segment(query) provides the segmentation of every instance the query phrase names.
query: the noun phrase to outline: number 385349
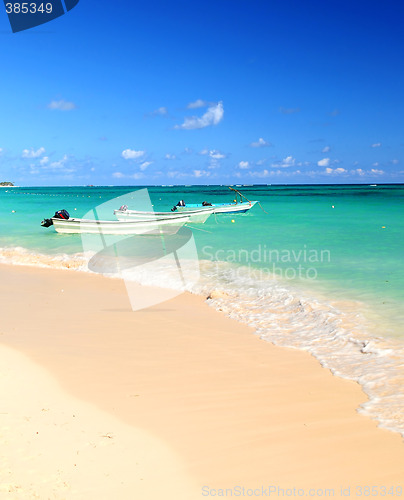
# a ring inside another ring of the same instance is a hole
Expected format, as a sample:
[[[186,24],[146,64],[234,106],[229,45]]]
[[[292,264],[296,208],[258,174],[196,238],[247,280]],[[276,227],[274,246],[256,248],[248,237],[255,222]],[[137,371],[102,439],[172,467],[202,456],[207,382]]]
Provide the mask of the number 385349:
[[[52,13],[52,3],[42,3],[38,4],[30,2],[25,2],[21,3],[6,3],[6,11],[8,15],[12,13],[17,14],[26,14],[45,13],[49,14]]]

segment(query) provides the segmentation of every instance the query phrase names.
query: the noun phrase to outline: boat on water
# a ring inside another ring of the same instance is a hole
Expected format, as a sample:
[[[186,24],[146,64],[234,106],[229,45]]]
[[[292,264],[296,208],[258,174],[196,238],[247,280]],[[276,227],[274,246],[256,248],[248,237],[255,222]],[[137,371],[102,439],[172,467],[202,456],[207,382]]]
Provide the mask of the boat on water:
[[[169,218],[177,217],[181,213],[171,212],[153,212],[129,210],[126,205],[122,205],[119,210],[114,210],[114,214],[119,221],[140,220],[163,220]],[[183,215],[189,215],[189,221],[195,223],[204,223],[214,211],[214,207],[203,207],[192,210],[184,211]]]
[[[224,203],[216,204],[218,203],[213,203],[208,205],[200,204],[192,204],[176,205],[174,210],[183,213],[191,213],[196,210],[199,210],[205,208],[212,208],[212,213],[216,214],[225,213],[229,214],[244,213],[248,212],[258,201],[248,201],[246,202]]]
[[[204,223],[211,214],[230,214],[245,213],[252,209],[258,201],[250,201],[236,189],[230,187],[228,188],[236,193],[235,199],[230,203],[212,203],[205,201],[199,204],[187,204],[184,200],[180,200],[175,206],[171,208],[171,212],[150,212],[128,209],[128,205],[122,205],[118,210],[114,210],[114,214],[118,220],[126,221],[131,219],[144,220],[164,219],[172,217],[179,214],[188,214],[190,217],[190,222],[199,223]],[[240,200],[237,199],[239,195]]]
[[[176,234],[181,227],[190,220],[190,216],[186,214],[177,214],[168,218],[164,218],[151,220],[130,220],[126,221],[112,220],[104,220],[73,218],[70,217],[67,211],[63,210],[55,213],[55,216],[49,219],[44,219],[41,224],[44,227],[48,227],[53,226],[58,233],[71,234],[94,234],[117,235],[169,235]]]
[[[230,214],[245,213],[252,209],[253,207],[259,201],[250,201],[239,191],[231,187],[228,188],[236,193],[235,198],[232,203],[212,203],[204,201],[200,204],[187,204],[181,199],[170,211],[185,213],[191,213],[196,210],[211,208],[214,214],[221,214],[225,213]],[[238,198],[239,195],[240,201]]]

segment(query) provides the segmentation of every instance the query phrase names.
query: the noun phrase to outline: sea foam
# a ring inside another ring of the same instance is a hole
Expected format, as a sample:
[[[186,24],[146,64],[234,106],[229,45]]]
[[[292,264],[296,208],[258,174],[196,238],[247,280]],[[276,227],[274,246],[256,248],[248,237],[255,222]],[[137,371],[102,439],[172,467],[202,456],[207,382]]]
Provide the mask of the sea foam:
[[[145,270],[144,266],[135,266],[125,272],[124,279],[145,285],[161,287],[181,291],[187,291],[207,297],[208,304],[232,318],[251,326],[262,339],[278,345],[308,351],[336,376],[356,381],[361,385],[368,398],[357,411],[375,419],[381,427],[404,434],[404,343],[399,339],[389,338],[371,333],[371,325],[365,315],[366,307],[359,301],[336,301],[321,299],[277,276],[266,275],[257,280],[250,267],[223,262],[198,261],[182,259],[180,263],[181,275],[187,279],[178,279],[178,266],[161,258],[159,264]],[[17,265],[28,265],[93,273],[87,264],[94,258],[94,253],[61,254],[53,256],[32,252],[20,247],[0,249],[0,262]],[[101,261],[100,274],[115,278],[122,278],[119,268],[106,261]]]

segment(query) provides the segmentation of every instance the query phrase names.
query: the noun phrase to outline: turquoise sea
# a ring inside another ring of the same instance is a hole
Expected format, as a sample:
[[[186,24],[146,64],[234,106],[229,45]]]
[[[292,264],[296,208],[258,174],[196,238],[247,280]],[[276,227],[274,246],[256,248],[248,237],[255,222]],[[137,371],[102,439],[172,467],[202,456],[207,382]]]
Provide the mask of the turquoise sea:
[[[308,350],[336,375],[359,381],[370,399],[358,410],[372,416],[384,427],[404,433],[404,185],[358,185],[282,186],[253,185],[236,187],[250,200],[261,201],[248,214],[211,216],[204,225],[191,225],[197,252],[196,262],[200,269],[200,279],[187,287],[192,292],[211,296],[208,303],[234,318],[253,326],[261,337],[277,344]],[[21,187],[0,189],[0,262],[46,266],[87,271],[88,252],[84,252],[80,235],[59,235],[51,228],[42,228],[39,223],[59,209],[67,209],[71,216],[81,217],[98,206],[118,197],[131,208],[132,192],[141,187]],[[231,202],[235,195],[225,186],[154,186],[146,188],[155,210],[169,210],[182,198],[188,203],[213,202]],[[155,277],[153,283],[168,287],[178,285],[168,275]],[[112,212],[102,217],[113,219]]]

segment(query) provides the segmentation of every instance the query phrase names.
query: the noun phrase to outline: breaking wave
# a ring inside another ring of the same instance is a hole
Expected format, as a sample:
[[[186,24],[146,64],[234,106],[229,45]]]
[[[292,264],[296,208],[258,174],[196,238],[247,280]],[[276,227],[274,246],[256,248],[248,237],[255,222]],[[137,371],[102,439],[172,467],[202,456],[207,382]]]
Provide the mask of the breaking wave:
[[[207,297],[208,304],[232,318],[253,327],[261,338],[277,345],[308,351],[335,375],[359,382],[369,399],[357,410],[378,421],[381,427],[404,434],[404,344],[401,340],[385,338],[381,325],[377,325],[380,335],[374,334],[375,328],[366,316],[366,304],[350,300],[335,302],[313,297],[311,293],[297,288],[291,283],[276,276],[261,275],[258,281],[249,267],[223,262],[200,261],[197,277],[195,273],[195,261],[183,259],[180,264],[183,275],[193,277],[185,281],[178,280],[178,267],[161,260],[160,265],[153,267],[153,272],[145,272],[141,265],[126,274],[125,278],[142,284],[187,291]],[[85,253],[50,255],[35,253],[20,247],[0,248],[0,263],[19,265],[28,265],[86,272],[90,272],[88,264],[95,254],[89,252]],[[102,274],[112,277],[120,277],[119,271],[107,266]]]

